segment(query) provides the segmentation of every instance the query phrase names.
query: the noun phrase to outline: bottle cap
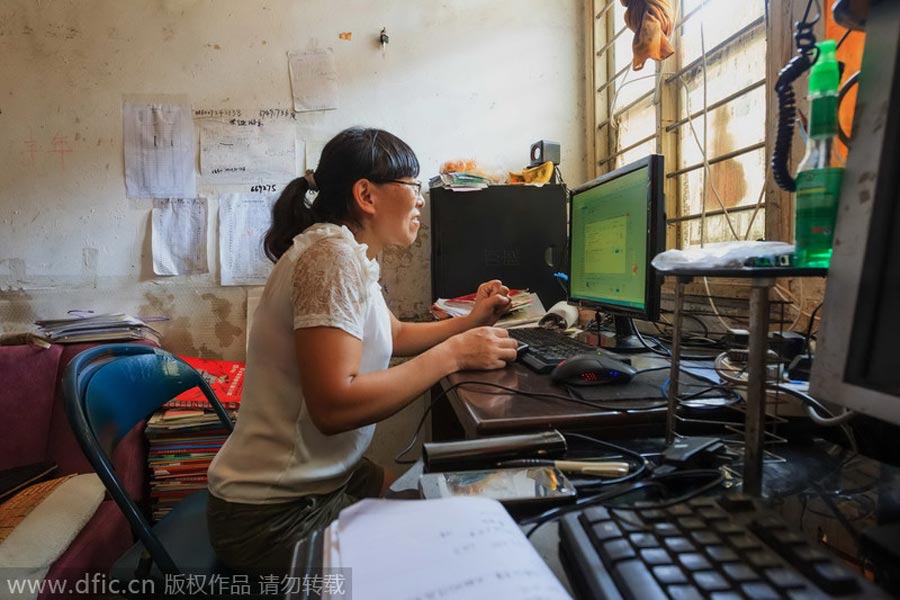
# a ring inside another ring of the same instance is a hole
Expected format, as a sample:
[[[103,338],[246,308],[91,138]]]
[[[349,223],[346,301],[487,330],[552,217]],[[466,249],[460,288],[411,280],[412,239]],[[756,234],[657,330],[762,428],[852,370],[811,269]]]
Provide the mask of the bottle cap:
[[[836,41],[828,39],[818,43],[817,47],[819,51],[817,60],[812,67],[809,77],[809,91],[811,95],[838,91],[840,80],[840,72],[838,63],[835,56],[836,48]]]

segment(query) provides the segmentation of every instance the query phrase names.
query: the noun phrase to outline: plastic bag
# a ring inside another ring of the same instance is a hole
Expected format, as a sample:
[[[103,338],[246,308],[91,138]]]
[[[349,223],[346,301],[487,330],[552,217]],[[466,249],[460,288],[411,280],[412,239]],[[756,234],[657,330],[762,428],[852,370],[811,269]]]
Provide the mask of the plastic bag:
[[[765,241],[736,241],[709,244],[704,247],[691,248],[686,250],[669,250],[661,253],[654,257],[651,263],[658,271],[664,271],[687,268],[739,268],[751,265],[756,266],[790,266],[783,264],[781,257],[791,257],[794,252],[794,245],[783,242]]]

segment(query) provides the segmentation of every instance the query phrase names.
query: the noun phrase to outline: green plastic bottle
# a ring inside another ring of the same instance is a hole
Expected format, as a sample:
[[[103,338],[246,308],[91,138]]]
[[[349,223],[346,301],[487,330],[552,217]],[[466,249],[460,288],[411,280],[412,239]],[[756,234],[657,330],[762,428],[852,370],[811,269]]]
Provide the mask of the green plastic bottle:
[[[809,137],[805,156],[799,167],[796,182],[795,213],[795,264],[799,267],[828,267],[831,259],[833,237],[844,171],[843,160],[836,151],[838,126],[838,94],[840,79],[839,67],[835,57],[835,40],[825,40],[817,45],[820,53],[809,75],[809,98],[811,102],[810,114]]]

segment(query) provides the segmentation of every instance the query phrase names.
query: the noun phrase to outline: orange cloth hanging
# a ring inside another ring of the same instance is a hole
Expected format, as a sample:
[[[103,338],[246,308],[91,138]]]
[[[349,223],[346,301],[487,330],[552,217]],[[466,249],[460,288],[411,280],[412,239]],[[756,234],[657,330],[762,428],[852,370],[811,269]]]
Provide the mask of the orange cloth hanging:
[[[672,32],[674,24],[674,13],[670,0],[621,0],[622,5],[626,8],[625,17],[626,25],[635,33],[633,41],[633,67],[635,71],[642,69],[647,59],[650,58],[661,61],[673,54],[674,50],[669,41],[668,37]]]

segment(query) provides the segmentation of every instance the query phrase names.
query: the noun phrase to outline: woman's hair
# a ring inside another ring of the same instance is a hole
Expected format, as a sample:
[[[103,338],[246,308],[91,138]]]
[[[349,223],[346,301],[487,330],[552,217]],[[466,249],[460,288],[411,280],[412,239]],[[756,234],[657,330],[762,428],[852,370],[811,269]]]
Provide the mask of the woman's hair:
[[[287,185],[273,207],[272,224],[264,239],[264,249],[268,258],[275,263],[291,245],[293,238],[313,224],[325,222],[344,224],[355,221],[352,188],[357,180],[367,179],[377,183],[407,177],[416,177],[419,173],[419,163],[412,149],[403,141],[387,131],[372,128],[352,127],[340,132],[324,146],[317,168],[311,178],[319,192],[310,205],[306,197],[311,185],[306,177],[296,178]]]

